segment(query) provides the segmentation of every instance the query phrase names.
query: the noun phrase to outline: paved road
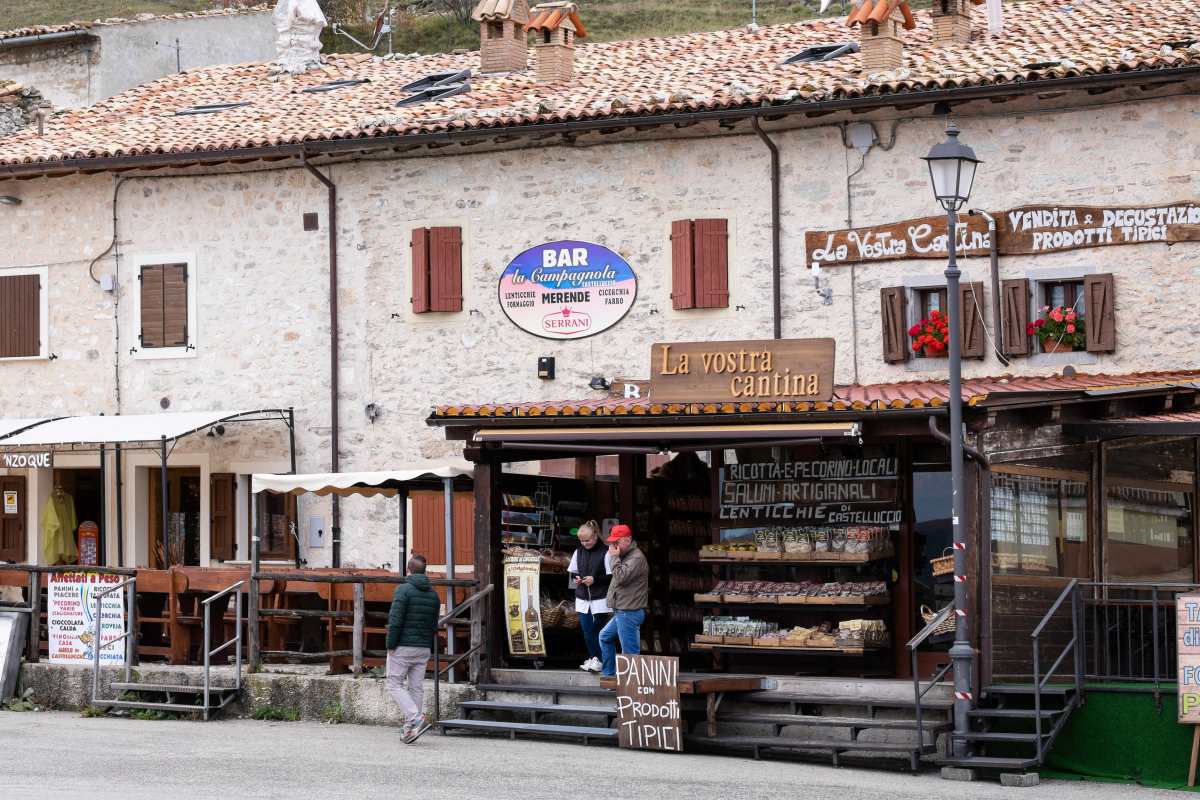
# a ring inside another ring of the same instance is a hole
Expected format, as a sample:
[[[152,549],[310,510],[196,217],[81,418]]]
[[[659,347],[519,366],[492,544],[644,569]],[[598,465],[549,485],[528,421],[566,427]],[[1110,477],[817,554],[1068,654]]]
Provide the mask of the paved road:
[[[964,797],[1031,800],[1101,800],[1165,798],[1179,795],[1115,785],[1047,781],[1035,789],[1005,789],[994,783],[961,784],[942,781],[933,774],[917,776],[888,772],[710,756],[653,754],[540,742],[440,736],[432,731],[413,746],[402,745],[395,728],[238,720],[209,722],[145,721],[111,718],[85,719],[71,713],[0,713],[0,797],[10,800],[67,796],[129,800],[270,798],[470,800],[566,800],[570,798],[638,800],[783,800],[960,800]]]

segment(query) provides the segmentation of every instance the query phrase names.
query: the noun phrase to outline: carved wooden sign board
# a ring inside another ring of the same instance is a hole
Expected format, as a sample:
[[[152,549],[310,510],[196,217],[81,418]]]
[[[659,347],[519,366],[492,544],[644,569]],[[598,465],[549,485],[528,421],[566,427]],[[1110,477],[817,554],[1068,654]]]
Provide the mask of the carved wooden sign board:
[[[1031,205],[995,213],[997,250],[1000,255],[1026,255],[1067,251],[1076,249],[1160,242],[1170,244],[1183,241],[1200,241],[1200,205],[1191,201],[1151,206],[1089,206]],[[922,258],[944,259],[949,254],[946,216],[933,216],[868,227],[805,233],[808,261],[830,266],[854,263]],[[957,254],[964,257],[989,255],[992,237],[983,216],[961,216],[955,234]]]
[[[650,398],[659,403],[794,401],[829,401],[833,391],[835,343],[831,338],[817,339],[721,341],[706,342],[659,343],[652,346],[651,363]]]

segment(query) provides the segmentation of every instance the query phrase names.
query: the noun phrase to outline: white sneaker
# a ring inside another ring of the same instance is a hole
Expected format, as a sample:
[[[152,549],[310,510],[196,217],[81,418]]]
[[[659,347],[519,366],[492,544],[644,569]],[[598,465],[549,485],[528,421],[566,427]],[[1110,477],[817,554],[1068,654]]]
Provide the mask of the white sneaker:
[[[588,672],[592,671],[592,665],[595,659],[591,658],[587,658],[578,668],[583,671]]]
[[[599,673],[602,669],[602,662],[597,658],[592,657],[585,663],[585,668],[588,672]]]

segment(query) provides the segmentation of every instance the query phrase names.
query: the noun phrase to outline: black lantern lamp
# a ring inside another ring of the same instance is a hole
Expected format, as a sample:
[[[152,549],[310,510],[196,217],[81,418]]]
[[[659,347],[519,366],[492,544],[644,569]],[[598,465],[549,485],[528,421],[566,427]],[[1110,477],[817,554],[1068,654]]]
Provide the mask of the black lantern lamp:
[[[972,148],[959,141],[959,129],[951,122],[946,129],[947,140],[935,145],[924,159],[928,164],[934,195],[941,206],[949,212],[956,211],[965,205],[970,195],[977,166],[980,162]]]

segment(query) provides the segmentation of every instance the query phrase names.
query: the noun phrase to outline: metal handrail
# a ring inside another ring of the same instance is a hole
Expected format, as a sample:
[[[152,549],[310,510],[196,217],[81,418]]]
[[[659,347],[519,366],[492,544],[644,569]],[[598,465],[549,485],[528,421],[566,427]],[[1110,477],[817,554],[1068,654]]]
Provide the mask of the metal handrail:
[[[906,646],[909,651],[910,655],[914,689],[916,728],[918,743],[921,747],[925,746],[922,699],[951,669],[952,664],[948,663],[933,677],[925,688],[921,689],[916,648],[925,642],[953,611],[952,603],[941,609],[925,627],[907,642]]]
[[[1078,579],[1072,579],[1064,589],[1038,625],[1031,634],[1032,638],[1038,638],[1044,628],[1048,623],[1053,615],[1058,609],[1069,595],[1074,591],[1079,582]]]
[[[124,661],[124,674],[125,682],[130,682],[134,645],[133,630],[134,610],[136,599],[136,576],[132,576],[113,586],[93,594],[93,600],[96,606],[94,627],[92,704],[96,705],[99,700],[100,652],[104,648],[122,641],[126,642],[126,653]],[[103,598],[110,594],[129,585],[131,590],[127,593],[126,612],[122,635],[107,642],[101,641]]]
[[[1076,646],[1079,636],[1079,579],[1072,579],[1063,590],[1031,634],[1033,654],[1033,673],[1034,707],[1037,758],[1039,765],[1043,760],[1045,745],[1043,738],[1041,709],[1042,691],[1068,654],[1074,652],[1075,658],[1074,680],[1075,694],[1070,703],[1078,703],[1082,686],[1082,664]],[[1071,622],[1072,636],[1044,677],[1040,677],[1040,635],[1053,616],[1063,604],[1069,595],[1072,601]],[[1061,725],[1061,718],[1055,729]]]
[[[208,721],[210,710],[209,703],[211,684],[210,668],[211,664],[211,657],[225,650],[231,645],[235,645],[235,676],[234,689],[239,692],[241,688],[242,634],[242,594],[239,590],[248,581],[240,580],[202,601],[204,609],[203,630],[204,653],[203,692],[204,719]],[[210,649],[210,603],[230,593],[235,592],[235,636],[214,649]]]
[[[482,634],[480,640],[471,644],[467,651],[450,661],[444,668],[440,667],[441,660],[438,637],[435,630],[432,652],[434,679],[434,720],[440,720],[440,691],[441,675],[451,669],[464,659],[474,655],[484,648],[486,637],[484,626],[472,622],[472,634],[478,628]],[[494,584],[488,584],[440,617],[437,624],[438,629],[446,627],[448,622],[453,621],[466,609],[472,609],[472,618],[481,611],[474,607],[493,592]],[[452,656],[456,654],[447,653]]]

